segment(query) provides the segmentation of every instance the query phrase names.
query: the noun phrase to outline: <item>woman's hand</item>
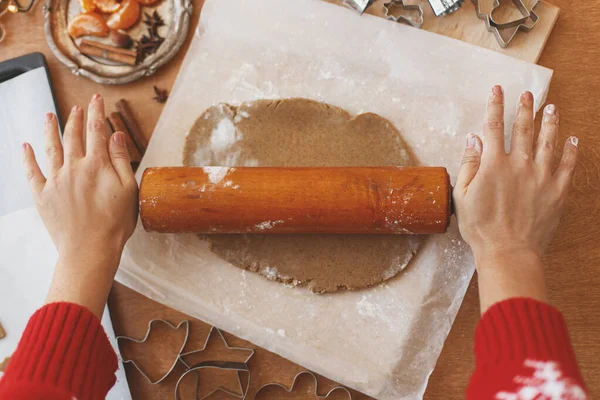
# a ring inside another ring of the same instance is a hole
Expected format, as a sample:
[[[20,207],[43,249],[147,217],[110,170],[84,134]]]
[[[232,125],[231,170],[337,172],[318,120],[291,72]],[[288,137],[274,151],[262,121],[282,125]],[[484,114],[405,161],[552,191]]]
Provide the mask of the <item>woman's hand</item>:
[[[73,107],[66,125],[62,145],[57,120],[53,114],[47,114],[44,128],[45,134],[48,177],[44,177],[36,161],[32,147],[24,143],[24,165],[36,206],[59,253],[59,259],[48,301],[72,301],[86,306],[101,316],[125,243],[134,231],[137,218],[137,184],[131,166],[123,132],[116,132],[110,138],[106,129],[103,98],[96,93],[88,106],[87,133],[84,133],[84,114],[80,107]]]
[[[495,86],[490,96],[483,133],[485,144],[475,135],[468,135],[467,146],[453,195],[461,234],[473,250],[479,274],[482,308],[491,305],[483,298],[489,295],[492,302],[499,301],[498,297],[528,296],[545,300],[545,291],[541,258],[552,239],[558,226],[571,183],[577,159],[578,138],[570,137],[564,147],[562,158],[556,172],[552,172],[553,155],[557,146],[559,118],[557,108],[551,104],[545,107],[541,131],[534,146],[534,123],[533,96],[530,92],[522,93],[513,130],[510,153],[506,154],[504,147],[504,97],[501,87]],[[496,289],[503,284],[507,284],[498,294]],[[491,287],[481,287],[489,279]],[[526,281],[532,281],[530,286]]]

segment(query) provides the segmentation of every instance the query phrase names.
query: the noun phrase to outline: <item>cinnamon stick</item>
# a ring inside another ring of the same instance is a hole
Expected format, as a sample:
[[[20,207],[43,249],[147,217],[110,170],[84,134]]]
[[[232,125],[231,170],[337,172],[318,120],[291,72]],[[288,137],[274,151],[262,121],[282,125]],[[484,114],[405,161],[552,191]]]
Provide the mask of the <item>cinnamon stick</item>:
[[[126,146],[130,155],[132,168],[136,170],[140,163],[142,156],[138,150],[133,140],[129,131],[123,121],[119,112],[112,112],[107,119],[111,126],[114,132],[120,131],[125,134],[125,138]]]
[[[79,47],[80,53],[90,56],[94,56],[103,58],[112,61],[133,66],[136,64],[137,56],[133,56],[112,50],[107,49],[98,47],[82,41]],[[118,48],[114,47],[114,49],[123,50]],[[106,45],[102,45],[108,47],[113,47]]]
[[[120,99],[116,104],[116,108],[120,113],[123,120],[129,132],[139,151],[142,157],[145,152],[148,145],[148,141],[142,132],[130,109],[128,104],[125,99]]]
[[[118,47],[112,45],[108,45],[100,42],[84,39],[82,39],[80,44],[85,44],[90,46],[95,47],[112,52],[130,56],[135,58],[137,55],[137,50],[126,49]]]
[[[115,132],[110,122],[108,116],[105,120],[106,130],[107,130],[107,134],[110,138],[110,135]]]

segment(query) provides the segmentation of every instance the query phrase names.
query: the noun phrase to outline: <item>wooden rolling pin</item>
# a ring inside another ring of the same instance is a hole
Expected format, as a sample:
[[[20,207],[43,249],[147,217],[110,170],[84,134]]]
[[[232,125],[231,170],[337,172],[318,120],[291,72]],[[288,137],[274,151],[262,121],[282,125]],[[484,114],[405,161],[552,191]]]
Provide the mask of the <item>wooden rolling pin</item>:
[[[146,231],[169,233],[267,233],[272,234],[295,233],[381,234],[433,234],[446,232],[451,217],[451,185],[446,169],[437,167],[286,168],[240,167],[236,168],[220,167],[170,167],[146,169],[142,178],[139,195],[141,220]]]

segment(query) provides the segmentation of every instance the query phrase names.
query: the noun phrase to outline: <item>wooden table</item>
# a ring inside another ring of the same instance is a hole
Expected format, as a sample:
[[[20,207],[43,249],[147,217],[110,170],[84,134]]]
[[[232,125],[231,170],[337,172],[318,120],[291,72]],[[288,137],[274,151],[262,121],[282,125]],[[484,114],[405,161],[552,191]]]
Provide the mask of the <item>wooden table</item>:
[[[596,225],[600,217],[600,78],[597,65],[600,55],[600,32],[600,9],[587,2],[574,2],[567,0],[551,0],[562,8],[561,15],[539,63],[555,71],[548,101],[557,104],[561,111],[561,140],[572,134],[580,137],[581,161],[574,178],[574,186],[557,236],[546,257],[548,282],[551,301],[563,311],[567,320],[582,372],[593,397],[600,397],[600,341],[597,334],[600,329],[600,247],[600,226]],[[0,21],[8,31],[8,37],[0,45],[0,61],[35,51],[43,52],[47,56],[60,112],[65,117],[73,104],[85,105],[94,92],[103,92],[109,111],[113,111],[115,102],[123,96],[129,100],[143,130],[149,137],[159,117],[163,105],[152,100],[154,85],[163,88],[171,88],[190,40],[176,58],[152,76],[128,85],[115,87],[102,86],[84,78],[74,76],[56,60],[47,47],[43,32],[43,17],[39,3],[30,14],[2,17]],[[425,399],[462,399],[473,366],[472,343],[474,329],[479,318],[477,286],[473,280],[429,384]],[[188,317],[155,303],[116,283],[109,302],[115,329],[119,334],[142,335],[149,319],[164,318],[177,322]],[[259,348],[250,365],[254,372],[251,391],[263,383],[274,380],[288,384],[301,367]],[[135,399],[172,398],[172,378],[163,385],[150,386],[132,368],[127,368],[128,378]],[[199,321],[193,321],[190,343],[200,345],[209,328]],[[203,1],[196,0],[192,21],[195,28]],[[244,345],[243,341],[227,334],[231,345]],[[322,380],[324,390],[331,386],[331,382]],[[358,394],[359,399],[368,398]]]

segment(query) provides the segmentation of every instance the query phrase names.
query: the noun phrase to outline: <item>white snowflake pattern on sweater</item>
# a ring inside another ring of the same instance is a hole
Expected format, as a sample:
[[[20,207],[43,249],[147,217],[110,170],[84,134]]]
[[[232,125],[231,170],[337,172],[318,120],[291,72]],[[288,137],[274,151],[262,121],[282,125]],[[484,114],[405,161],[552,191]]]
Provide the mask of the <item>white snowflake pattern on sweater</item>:
[[[551,361],[545,361],[525,360],[524,366],[534,369],[530,377],[520,376],[514,377],[514,382],[520,386],[514,393],[503,391],[496,394],[495,400],[589,400],[582,387],[569,378],[564,377],[559,364]]]

